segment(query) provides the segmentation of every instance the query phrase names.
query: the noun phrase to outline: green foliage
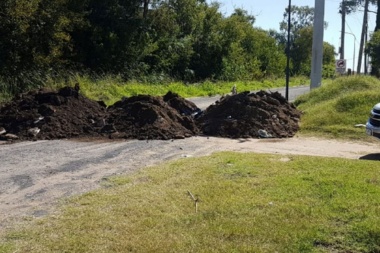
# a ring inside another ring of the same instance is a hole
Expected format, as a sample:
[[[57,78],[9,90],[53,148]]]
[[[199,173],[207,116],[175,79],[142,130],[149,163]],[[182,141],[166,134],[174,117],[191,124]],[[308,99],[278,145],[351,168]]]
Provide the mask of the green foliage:
[[[362,128],[355,127],[356,124],[363,124],[368,120],[368,116],[371,109],[380,99],[378,91],[380,87],[380,81],[372,77],[352,76],[354,77],[342,77],[323,84],[322,87],[313,90],[309,93],[298,98],[295,103],[298,109],[302,110],[304,113],[301,119],[301,133],[323,135],[331,137],[359,139],[364,139],[369,140]]]
[[[124,80],[134,80],[142,82],[161,83],[176,80],[192,83],[208,80],[219,81],[251,81],[263,79],[283,77],[286,63],[283,44],[277,42],[273,34],[253,27],[256,18],[243,9],[237,9],[228,17],[223,16],[219,9],[220,5],[216,2],[209,3],[198,0],[181,0],[171,1],[113,0],[109,1],[89,0],[39,0],[25,1],[5,0],[0,2],[0,29],[2,33],[0,40],[0,76],[6,86],[2,90],[13,94],[42,86],[57,73],[71,72],[121,76]],[[304,74],[309,75],[310,56],[305,54],[309,48],[308,35],[299,38],[297,49],[293,50],[292,73],[296,75]],[[306,19],[294,24],[298,27],[306,26],[312,17],[308,10],[301,8],[299,14]],[[328,73],[324,76],[330,76],[328,63],[324,63]],[[303,61],[297,60],[296,55],[302,56]]]
[[[336,73],[335,60],[335,50],[334,46],[326,42],[324,42],[323,45],[323,62],[322,77],[325,78],[330,78],[335,77]]]
[[[223,59],[223,64],[221,78],[225,80],[249,80],[272,76],[278,76],[283,73],[286,65],[286,61],[285,56],[276,44],[275,40],[270,37],[266,32],[258,29],[252,29],[250,22],[246,20],[251,20],[241,13],[238,15],[231,15],[231,17],[227,19],[223,30],[227,35],[228,38],[233,42],[224,46],[229,48],[228,53]]]
[[[306,27],[297,31],[297,35],[294,41],[293,46],[291,51],[291,55],[293,66],[292,72],[302,75],[310,75],[311,71],[311,59],[313,31],[312,27]]]
[[[313,26],[314,16],[314,8],[307,6],[298,6],[292,5],[290,10],[291,14],[291,24],[290,31],[291,29],[291,34],[296,37],[299,30],[300,30],[306,27],[311,27]],[[286,33],[288,29],[288,16],[289,10],[287,6],[283,15],[284,19],[280,24],[280,30],[284,33]]]
[[[307,6],[291,6],[291,18],[290,41],[290,51],[289,53],[291,61],[291,73],[294,75],[305,75],[310,76],[311,72],[312,45],[313,39],[313,31],[314,9]],[[323,61],[323,77],[327,78],[335,76],[335,50],[333,46],[325,42],[324,44]],[[281,34],[271,30],[271,36],[275,38],[278,43],[285,49],[287,45],[288,15],[288,8],[285,9],[284,15],[284,19],[280,24],[280,28]],[[327,23],[325,23],[325,27],[327,27]],[[332,68],[334,65],[334,72]]]
[[[371,56],[372,71],[371,69],[372,73],[373,74],[379,77],[380,75],[380,30],[378,31],[376,31],[370,35],[372,36],[367,44],[367,48],[370,58]]]
[[[147,169],[126,177],[110,178],[105,188],[73,198],[66,202],[57,214],[33,222],[27,227],[12,231],[5,236],[0,244],[13,246],[0,246],[6,252],[122,252],[127,250],[133,252],[331,252],[335,251],[350,252],[375,252],[379,250],[380,232],[378,210],[380,202],[380,192],[379,169],[375,161],[353,160],[321,157],[285,156],[224,152],[205,157],[190,159],[183,159]],[[194,202],[188,192],[199,198],[196,213]]]
[[[350,14],[354,12],[361,11],[360,8],[361,7],[363,7],[365,3],[365,0],[345,0],[345,1],[340,3],[340,8],[339,13],[342,13],[343,6],[345,9],[346,14]],[[369,0],[369,3],[375,4],[376,5],[377,0]]]

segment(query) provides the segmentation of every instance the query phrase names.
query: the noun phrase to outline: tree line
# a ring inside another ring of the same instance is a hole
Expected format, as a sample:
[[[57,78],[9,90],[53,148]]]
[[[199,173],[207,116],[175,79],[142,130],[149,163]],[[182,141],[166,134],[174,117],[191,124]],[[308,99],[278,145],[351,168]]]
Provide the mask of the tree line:
[[[218,2],[208,3],[204,0],[5,0],[1,0],[0,5],[0,81],[13,92],[22,91],[46,78],[68,72],[95,73],[118,75],[125,79],[146,80],[178,80],[186,82],[196,82],[204,80],[220,80],[224,81],[249,80],[284,76],[286,65],[286,24],[282,21],[279,31],[268,31],[255,27],[255,17],[241,9],[236,9],[230,16],[224,16],[220,11]],[[292,6],[293,19],[290,54],[291,62],[291,75],[310,75],[312,35],[313,8]],[[324,48],[323,72],[325,76],[334,76],[335,48],[326,42]]]

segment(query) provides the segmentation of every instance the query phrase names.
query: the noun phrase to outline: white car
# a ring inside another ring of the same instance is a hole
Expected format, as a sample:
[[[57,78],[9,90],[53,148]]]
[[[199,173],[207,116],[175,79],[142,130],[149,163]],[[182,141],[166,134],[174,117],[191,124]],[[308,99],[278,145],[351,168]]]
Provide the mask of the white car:
[[[378,103],[372,108],[370,116],[366,124],[366,134],[380,139],[380,103]]]

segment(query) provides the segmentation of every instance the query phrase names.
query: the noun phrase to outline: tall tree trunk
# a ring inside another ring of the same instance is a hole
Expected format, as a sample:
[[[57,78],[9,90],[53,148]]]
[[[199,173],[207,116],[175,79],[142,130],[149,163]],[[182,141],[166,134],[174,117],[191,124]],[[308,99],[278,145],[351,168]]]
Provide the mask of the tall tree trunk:
[[[377,0],[377,7],[376,22],[375,31],[378,31],[380,28],[380,10],[379,12],[380,4],[380,0]]]
[[[143,13],[143,17],[145,20],[148,14],[148,8],[149,10],[148,6],[149,7],[150,0],[144,0]]]
[[[364,15],[363,20],[362,31],[361,35],[359,51],[358,60],[357,70],[357,74],[360,74],[361,69],[362,55],[363,57],[364,42],[366,30],[367,24],[368,8],[369,4],[369,0],[365,0]]]

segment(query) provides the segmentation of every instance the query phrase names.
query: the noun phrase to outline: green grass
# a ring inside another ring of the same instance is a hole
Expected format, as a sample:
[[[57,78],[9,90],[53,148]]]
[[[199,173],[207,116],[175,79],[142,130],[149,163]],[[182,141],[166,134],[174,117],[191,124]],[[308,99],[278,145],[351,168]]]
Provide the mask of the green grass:
[[[99,76],[95,77],[89,75],[71,74],[65,78],[55,79],[49,79],[43,83],[46,85],[44,86],[57,89],[67,85],[74,87],[75,83],[80,83],[82,94],[91,99],[104,101],[107,105],[111,105],[123,97],[128,97],[142,94],[155,95],[160,96],[164,95],[169,91],[174,92],[185,98],[194,97],[220,95],[230,93],[233,85],[236,84],[239,92],[281,87],[285,86],[285,79],[271,79],[259,81],[217,82],[206,81],[201,83],[187,84],[178,82],[158,83],[144,83],[131,81],[127,82],[116,76]],[[290,86],[296,86],[303,85],[309,81],[304,77],[295,77],[290,79]]]
[[[238,92],[258,90],[281,87],[285,86],[284,80],[280,79],[272,80],[255,81],[245,82],[216,82],[206,81],[201,83],[191,84],[187,84],[175,82],[164,84],[145,84],[134,82],[125,83],[119,80],[112,78],[109,79],[105,78],[94,81],[85,77],[78,77],[77,80],[81,85],[84,95],[92,99],[99,100],[103,100],[106,104],[110,105],[119,100],[124,96],[127,97],[142,94],[155,95],[160,96],[164,95],[169,91],[174,92],[185,98],[207,96],[222,95],[230,93],[233,85],[236,84]],[[302,77],[297,77],[291,81],[290,86],[296,86],[306,84],[306,79]]]
[[[361,128],[354,127],[357,124],[365,124],[368,118],[370,111],[374,105],[380,101],[380,81],[374,77],[362,76],[354,76],[352,77],[343,77],[324,83],[322,87],[313,90],[309,93],[298,98],[295,102],[297,108],[304,112],[301,121],[301,134],[312,135],[317,135],[332,138],[338,138],[369,141],[372,139],[365,135],[365,131]]]
[[[92,99],[105,101],[106,104],[110,105],[119,100],[124,96],[127,97],[142,94],[155,95],[160,96],[164,95],[169,91],[174,92],[185,98],[194,97],[221,95],[226,94],[231,92],[231,87],[236,84],[239,92],[272,88],[284,86],[283,80],[242,82],[218,82],[216,83],[208,81],[195,84],[187,84],[175,82],[164,84],[145,84],[134,82],[125,83],[119,80],[112,78],[109,79],[105,78],[96,80],[92,80],[87,77],[78,77],[77,80],[80,84],[84,95]],[[305,79],[299,78],[294,80],[292,84],[294,86],[304,82],[302,81]]]
[[[380,168],[377,162],[371,161],[299,156],[287,156],[223,152],[206,157],[185,159],[146,169],[128,177],[116,177],[109,180],[106,188],[88,193],[71,199],[63,206],[60,213],[36,221],[25,228],[9,232],[0,245],[1,252],[270,252],[380,252]],[[197,213],[188,191],[197,196],[200,200]]]

